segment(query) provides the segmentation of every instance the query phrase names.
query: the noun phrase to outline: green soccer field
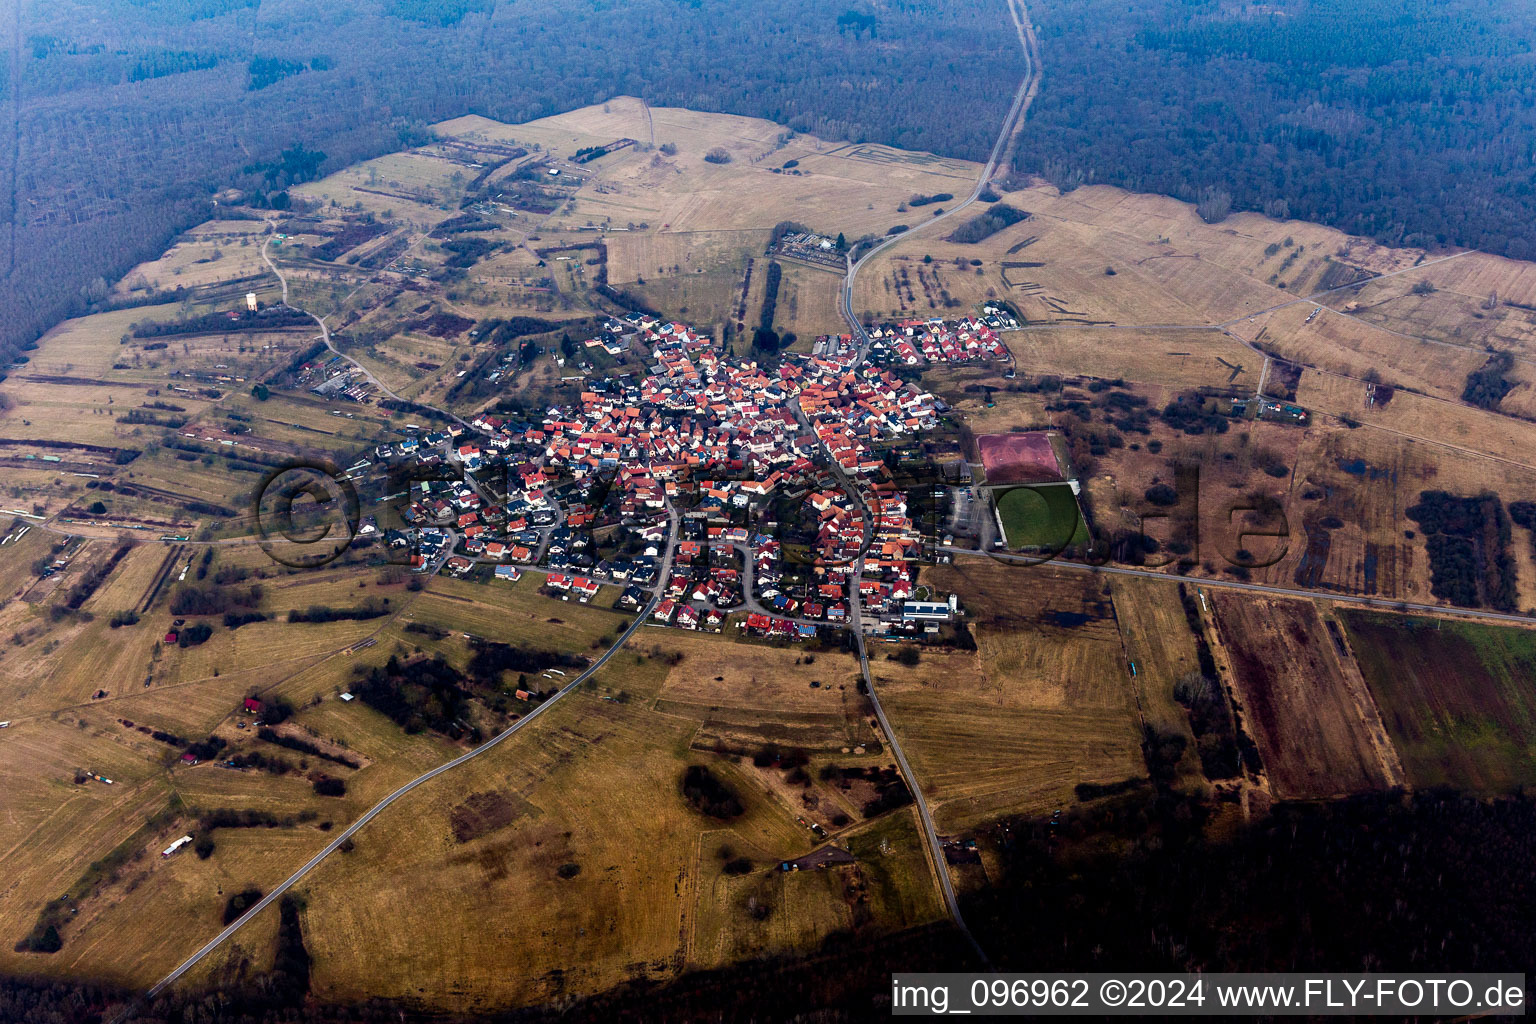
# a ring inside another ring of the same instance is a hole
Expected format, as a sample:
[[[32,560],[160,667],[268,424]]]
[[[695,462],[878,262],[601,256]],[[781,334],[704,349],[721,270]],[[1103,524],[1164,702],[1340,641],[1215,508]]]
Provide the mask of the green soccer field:
[[[996,500],[1008,547],[1013,550],[1061,548],[1089,542],[1088,530],[1070,486],[1062,484],[1013,488],[997,496]]]

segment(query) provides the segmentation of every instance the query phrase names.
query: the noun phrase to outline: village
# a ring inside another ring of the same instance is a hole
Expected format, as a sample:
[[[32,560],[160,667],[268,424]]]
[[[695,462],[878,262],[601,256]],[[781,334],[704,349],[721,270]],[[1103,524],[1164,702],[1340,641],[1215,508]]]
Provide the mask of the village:
[[[890,637],[936,632],[957,616],[957,601],[917,585],[915,563],[925,544],[884,458],[884,447],[932,429],[946,405],[883,364],[1006,358],[1006,350],[981,319],[909,321],[875,328],[876,358],[862,361],[851,335],[820,338],[808,355],[789,354],[772,366],[726,355],[717,343],[684,324],[634,312],[611,321],[583,347],[649,352],[646,375],[584,380],[578,403],[522,418],[482,414],[465,426],[413,430],[372,452],[374,463],[412,481],[393,529],[366,519],[359,533],[380,533],[392,552],[417,572],[472,576],[515,582],[526,572],[540,573],[546,593],[583,604],[595,600],[604,584],[622,589],[614,607],[637,612],[659,588],[653,624],[719,632],[729,627],[760,637],[801,641],[860,620],[866,632]]]

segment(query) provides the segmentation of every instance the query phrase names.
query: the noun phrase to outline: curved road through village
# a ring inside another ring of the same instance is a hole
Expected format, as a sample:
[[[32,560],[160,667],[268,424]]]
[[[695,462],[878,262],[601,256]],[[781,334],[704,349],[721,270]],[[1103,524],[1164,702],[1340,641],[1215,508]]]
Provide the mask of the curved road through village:
[[[853,305],[853,292],[858,272],[876,255],[915,232],[957,215],[976,203],[999,167],[1004,153],[1009,152],[1020,122],[1038,89],[1041,71],[1033,33],[1021,0],[1009,0],[1009,12],[1024,52],[1025,72],[991,151],[974,188],[963,201],[906,233],[894,235],[876,244],[856,261],[850,259],[841,294],[842,313],[858,343],[855,365],[865,362],[872,341],[856,316]],[[880,701],[871,672],[862,621],[862,603],[857,582],[863,576],[864,556],[861,552],[853,577],[853,591],[850,597],[850,626],[855,638],[865,686],[882,733],[912,794],[938,885],[951,918],[983,964],[990,962],[964,921],[931,812]],[[843,485],[864,510],[867,540],[874,525],[861,492],[845,477],[835,459],[831,464]]]

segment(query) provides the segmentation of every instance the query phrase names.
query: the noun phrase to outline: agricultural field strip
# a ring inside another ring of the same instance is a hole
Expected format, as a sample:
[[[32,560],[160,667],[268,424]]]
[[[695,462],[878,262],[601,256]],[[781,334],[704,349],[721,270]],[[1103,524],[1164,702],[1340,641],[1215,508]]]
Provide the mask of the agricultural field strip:
[[[406,401],[389,388],[369,369],[353,357],[342,352],[335,347],[325,318],[310,312],[301,310],[313,318],[322,331],[322,339],[329,350],[353,365],[376,387],[397,402]],[[268,266],[281,283],[284,306],[288,305],[289,284],[285,276],[272,259],[269,253],[270,238],[263,240],[261,255]],[[343,306],[369,283],[366,279],[340,301]],[[451,412],[433,409],[463,426],[469,426],[461,419]],[[422,240],[418,238],[405,252],[409,252]]]
[[[1410,267],[1375,275],[1347,285],[1292,298],[1286,301],[1224,322],[1189,324],[1160,323],[1156,324],[1047,324],[1025,325],[1016,329],[1023,331],[1115,330],[1136,331],[1177,330],[1220,330],[1252,349],[1251,344],[1228,330],[1234,326],[1296,305],[1315,305],[1396,336],[1415,341],[1468,351],[1479,351],[1472,346],[1412,335],[1390,329],[1331,306],[1321,300],[1324,296],[1374,283],[1479,252],[1477,250],[1466,250]],[[920,227],[882,244],[881,248],[918,231]],[[1073,223],[1064,218],[1056,217],[1064,223]],[[1037,214],[1046,217],[1050,214]]]
[[[408,599],[391,615],[384,618],[381,625],[368,635],[328,652],[304,654],[267,663],[270,668],[296,661],[308,662],[296,671],[269,683],[257,690],[257,694],[274,689],[295,676],[340,655],[354,651],[362,641],[375,638],[395,624],[411,605],[412,600]],[[127,693],[18,715],[14,720],[22,721],[48,717],[64,711],[102,706],[106,704],[155,697],[169,690],[186,688],[213,682],[218,676],[207,676],[199,678],[164,684],[152,690]]]

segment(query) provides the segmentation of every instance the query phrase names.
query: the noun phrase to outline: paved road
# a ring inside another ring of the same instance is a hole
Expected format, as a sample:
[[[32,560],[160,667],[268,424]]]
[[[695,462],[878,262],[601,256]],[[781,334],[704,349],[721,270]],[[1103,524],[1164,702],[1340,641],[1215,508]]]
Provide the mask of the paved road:
[[[1027,67],[987,161],[971,193],[958,204],[905,233],[892,236],[876,244],[857,261],[850,260],[841,295],[842,313],[859,345],[855,365],[867,360],[871,339],[855,315],[852,297],[857,274],[869,261],[890,246],[931,225],[953,217],[975,203],[992,178],[1035,91],[1041,73],[1024,28],[1027,18],[1021,0],[1010,0],[1010,14],[1019,30]],[[929,807],[880,702],[869,667],[857,581],[863,577],[864,555],[859,555],[850,602],[850,625],[856,639],[865,685],[879,725],[914,800],[942,896],[951,917],[984,965],[990,962],[963,919]],[[865,538],[871,536],[873,522],[861,491],[850,482],[834,459],[832,465],[845,489],[857,499],[865,518]]]
[[[855,315],[852,298],[855,281],[859,270],[872,259],[894,244],[909,239],[912,235],[957,215],[975,203],[992,178],[1033,94],[1039,74],[1039,67],[1026,44],[1025,49],[1026,72],[1016,92],[997,139],[971,193],[961,202],[906,232],[888,237],[876,244],[855,262],[850,260],[841,296],[843,316],[850,326],[854,337],[860,340],[859,363],[867,358],[870,339]]]
[[[310,316],[321,329],[324,343],[328,349],[358,369],[367,380],[382,393],[397,402],[417,405],[421,408],[428,409],[452,420],[468,430],[469,424],[452,412],[435,408],[403,398],[389,388],[371,371],[355,359],[335,347],[325,318],[305,310],[298,310]],[[270,237],[263,241],[261,256],[281,284],[283,305],[296,309],[289,304],[289,287],[285,276],[272,259],[268,250],[271,241]]]
[[[488,752],[536,719],[563,697],[577,688],[602,668],[644,622],[656,605],[657,599],[653,597],[611,648],[552,697],[497,735],[476,748],[419,776],[388,795],[342,832],[287,879],[149,990],[147,996],[152,998],[179,979],[236,932],[245,923],[255,917],[257,913],[292,888],[344,842],[400,798],[442,774]]]
[[[1269,585],[1225,579],[1187,576],[1153,570],[1108,565],[1097,566],[1061,559],[1055,559],[1042,564],[1071,571],[1131,576],[1170,582],[1184,582],[1194,586],[1239,590],[1279,597],[1319,600],[1399,611],[1441,614],[1483,620],[1531,625],[1536,621],[1528,615],[1442,605],[1409,602],[1400,600]],[[941,550],[959,554],[971,554],[1020,565],[1023,569],[1041,564],[1037,558],[941,544]]]
[[[272,891],[148,991],[151,999],[181,978],[268,905],[292,888],[344,842],[404,795],[446,772],[486,753],[517,732],[601,669],[653,612],[668,580],[678,537],[679,515],[670,506],[671,534],[652,597],[621,636],[596,662],[528,715],[477,748],[414,779],[381,800]],[[860,602],[856,586],[851,597],[851,622],[858,644],[862,669],[878,721],[914,797],[946,903],[952,917],[984,963],[987,959],[964,923],[927,804],[874,691],[861,624]],[[968,198],[925,224],[946,220],[974,203],[993,174],[1023,112],[1038,71],[1026,47],[1027,70],[979,180]],[[869,259],[902,236],[895,236],[877,245],[849,267],[843,290],[843,313],[861,343],[859,361],[866,357],[869,338],[853,314],[850,294],[858,271]],[[319,326],[327,348],[356,366],[379,391],[398,401],[404,401],[353,358],[335,348],[325,318],[309,313]],[[284,305],[288,305],[288,282],[268,253],[269,239],[263,242],[261,256],[281,283]],[[862,575],[863,559],[859,558],[858,575]],[[865,506],[866,524],[873,526]],[[445,412],[462,425],[460,417]],[[856,488],[850,488],[864,506]]]
[[[497,735],[476,748],[419,776],[388,795],[342,832],[287,879],[150,989],[146,995],[151,999],[173,984],[266,907],[300,881],[349,838],[400,798],[442,774],[485,754],[525,727],[599,671],[647,620],[659,601],[662,585],[658,584],[657,590],[617,641],[588,668],[558,691],[555,695]],[[663,580],[669,576],[674,544],[670,544],[658,577]],[[672,536],[675,541],[679,522],[677,510],[669,508]],[[131,1006],[119,1016],[127,1016]]]
[[[400,798],[440,775],[486,753],[519,731],[599,671],[647,620],[659,602],[670,572],[679,532],[680,516],[676,508],[668,505],[670,530],[669,542],[657,575],[657,582],[650,599],[614,644],[590,666],[538,707],[480,746],[417,777],[382,799],[255,905],[147,991],[146,998],[153,998],[180,979],[268,905],[292,888],[349,838]],[[281,281],[282,275],[267,255],[265,243],[261,254]],[[315,317],[324,332],[329,346],[329,333],[322,318]],[[131,1003],[117,1016],[119,1021],[135,1008]],[[283,287],[286,303],[287,285],[284,279]]]

